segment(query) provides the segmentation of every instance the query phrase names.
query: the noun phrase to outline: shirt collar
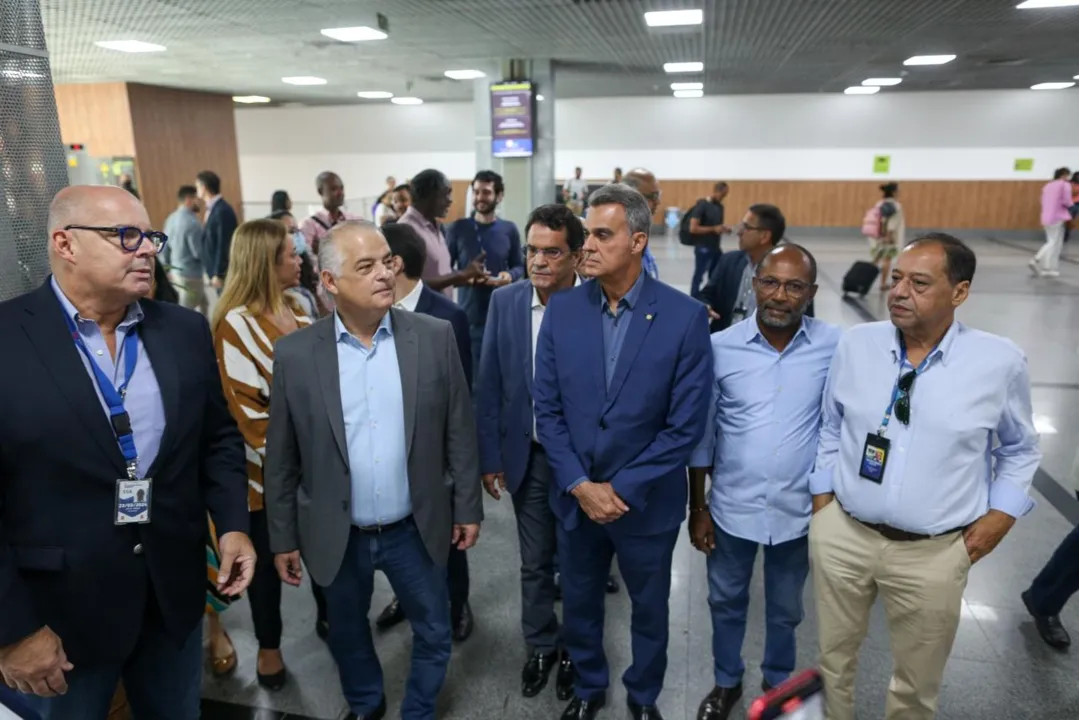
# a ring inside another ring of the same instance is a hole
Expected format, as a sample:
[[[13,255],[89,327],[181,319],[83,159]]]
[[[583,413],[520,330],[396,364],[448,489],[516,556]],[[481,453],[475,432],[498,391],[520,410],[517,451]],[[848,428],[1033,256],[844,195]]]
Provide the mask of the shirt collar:
[[[399,307],[410,312],[415,312],[419,299],[424,287],[424,283],[421,279],[408,294],[395,304]]]
[[[63,308],[66,315],[77,325],[84,322],[94,322],[79,316],[78,311],[63,292],[54,275],[50,279],[51,288]],[[117,327],[125,331],[143,320],[144,314],[140,304],[136,302],[128,306],[127,313],[124,319]]]
[[[386,312],[381,321],[374,335],[375,339],[384,336],[389,337],[393,337],[393,330],[390,313]],[[338,311],[334,311],[335,334],[338,344],[350,337],[354,337],[345,327]]]
[[[618,305],[627,307],[631,310],[635,307],[639,299],[642,289],[646,273],[643,267],[636,281],[626,294],[620,300]],[[610,307],[601,285],[600,289],[601,303],[601,308],[606,309]]]
[[[532,292],[532,309],[542,308],[544,306],[540,299],[537,289],[533,285]],[[579,287],[582,282],[580,275],[575,273],[574,283],[573,287]]]
[[[400,221],[413,222],[417,222],[423,226],[437,230],[437,224],[430,221],[411,205],[401,218]]]
[[[208,214],[214,206],[220,200],[222,196],[218,194],[207,200],[206,205],[206,213]]]
[[[958,334],[962,327],[958,320],[954,320],[945,335],[929,357],[937,357],[941,363],[946,363],[954,346]],[[895,327],[891,335],[891,348],[893,362],[899,363],[904,354],[900,342],[900,331]]]

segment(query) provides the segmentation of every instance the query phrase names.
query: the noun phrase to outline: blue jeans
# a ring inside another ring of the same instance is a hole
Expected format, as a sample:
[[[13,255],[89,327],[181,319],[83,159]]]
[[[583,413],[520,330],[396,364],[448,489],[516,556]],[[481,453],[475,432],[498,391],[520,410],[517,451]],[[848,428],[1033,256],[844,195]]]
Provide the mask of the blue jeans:
[[[413,521],[409,519],[382,534],[368,534],[352,529],[342,565],[334,581],[324,588],[329,620],[329,646],[338,667],[343,692],[351,711],[362,717],[374,711],[383,699],[383,674],[373,644],[368,618],[376,569],[385,574],[413,630],[411,669],[401,710],[401,720],[434,720],[436,700],[444,682],[451,653],[451,630],[446,568],[433,562]]]
[[[1030,589],[1030,598],[1034,611],[1043,616],[1058,615],[1068,601],[1079,589],[1079,526],[1076,526],[1064,539],[1032,583]]]
[[[690,286],[690,296],[698,299],[700,287],[703,281],[710,276],[711,270],[722,254],[720,250],[711,248],[701,245],[697,245],[694,250],[694,269]]]
[[[163,631],[159,620],[146,623],[135,649],[123,664],[91,667],[77,665],[66,677],[69,689],[65,695],[52,698],[22,696],[43,720],[101,720],[108,716],[114,694],[121,679],[134,717],[158,720],[197,720],[200,715],[200,700],[202,673],[202,624],[198,624],[181,645]],[[156,609],[148,613],[156,617]]]
[[[741,682],[745,667],[741,655],[749,601],[749,588],[759,544],[726,533],[717,524],[715,528],[715,547],[707,561],[709,585],[709,602],[712,618],[715,685],[722,688],[732,688]],[[765,603],[766,609],[766,637],[763,661],[761,667],[764,680],[774,687],[786,680],[795,668],[796,658],[795,630],[804,617],[803,590],[809,569],[808,538],[804,537],[776,545],[764,546]]]

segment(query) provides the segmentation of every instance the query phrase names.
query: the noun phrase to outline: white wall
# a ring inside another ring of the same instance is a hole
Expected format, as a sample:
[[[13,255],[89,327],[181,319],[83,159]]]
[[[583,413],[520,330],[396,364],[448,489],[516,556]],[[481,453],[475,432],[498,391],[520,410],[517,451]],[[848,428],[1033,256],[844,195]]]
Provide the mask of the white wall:
[[[556,103],[556,166],[561,179],[580,164],[589,178],[606,179],[614,167],[646,166],[662,178],[695,179],[969,179],[973,180],[1044,179],[1059,165],[1079,166],[1079,90],[1056,92],[1006,91],[929,93],[882,92],[872,97],[834,94],[708,97],[694,101],[665,98],[605,98],[562,100]],[[314,200],[314,176],[331,168],[343,177],[349,198],[375,194],[388,174],[404,179],[427,167],[437,167],[453,178],[468,178],[475,172],[474,148],[475,126],[471,103],[436,103],[413,107],[385,104],[335,107],[239,109],[236,115],[244,201],[266,202],[274,189],[287,189],[295,199]],[[891,174],[883,177],[872,173],[872,159],[877,154],[891,154]],[[1015,172],[1015,158],[1034,158],[1034,172]]]

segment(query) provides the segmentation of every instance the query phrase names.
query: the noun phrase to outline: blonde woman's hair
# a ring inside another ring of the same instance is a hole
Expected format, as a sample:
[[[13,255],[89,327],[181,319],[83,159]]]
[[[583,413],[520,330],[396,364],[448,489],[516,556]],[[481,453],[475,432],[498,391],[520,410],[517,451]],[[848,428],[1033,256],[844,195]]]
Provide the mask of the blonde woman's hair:
[[[257,316],[267,313],[277,314],[286,308],[295,309],[293,304],[286,296],[277,277],[277,266],[290,240],[284,226],[277,221],[266,219],[258,219],[245,222],[238,227],[232,238],[227,276],[222,293],[215,306],[211,323],[211,329],[215,335],[226,315],[235,308],[246,307],[251,314]]]

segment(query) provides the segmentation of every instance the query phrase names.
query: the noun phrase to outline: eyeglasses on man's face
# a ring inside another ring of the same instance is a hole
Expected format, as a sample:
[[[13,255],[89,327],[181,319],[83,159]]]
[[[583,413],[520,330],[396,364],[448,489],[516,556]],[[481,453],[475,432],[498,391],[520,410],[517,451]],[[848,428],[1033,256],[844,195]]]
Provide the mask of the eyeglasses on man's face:
[[[529,257],[535,257],[541,255],[548,260],[558,260],[569,253],[564,249],[556,247],[548,247],[542,248],[531,245],[526,245],[526,252]]]
[[[769,295],[775,295],[782,287],[788,296],[795,299],[804,297],[811,287],[809,284],[799,280],[781,281],[774,277],[769,276],[755,278],[755,282],[760,290]]]
[[[160,253],[169,239],[165,233],[158,231],[144,231],[137,227],[127,226],[88,226],[71,224],[64,227],[65,231],[78,230],[97,232],[107,238],[114,236],[119,238],[120,247],[126,252],[131,253],[138,251],[144,241],[149,241],[155,253]]]

